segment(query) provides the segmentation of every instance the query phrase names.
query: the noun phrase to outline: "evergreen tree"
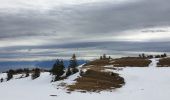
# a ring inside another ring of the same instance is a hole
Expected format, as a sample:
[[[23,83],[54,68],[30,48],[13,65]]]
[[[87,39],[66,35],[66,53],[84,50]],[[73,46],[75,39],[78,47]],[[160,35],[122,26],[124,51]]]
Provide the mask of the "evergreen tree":
[[[65,70],[63,59],[62,61],[61,59],[60,64],[58,68],[58,72],[57,76],[62,76],[64,73],[64,68]]]
[[[70,61],[69,68],[71,68],[72,75],[73,74],[75,73],[78,72],[77,65],[78,67],[77,58],[76,60],[76,55],[74,53]]]
[[[40,75],[40,69],[39,68],[35,68],[33,71],[32,76],[31,75],[32,79],[35,79],[39,77]]]
[[[29,77],[29,71],[27,71],[25,72],[26,76],[24,77]]]
[[[66,73],[66,77],[70,76],[72,73],[70,69],[71,68],[68,68]]]
[[[165,56],[163,57],[167,57],[167,54],[166,53],[162,54]]]
[[[106,57],[106,54],[103,54],[103,58],[105,61]]]
[[[9,70],[7,73],[7,81],[13,78],[14,71],[13,70]]]
[[[0,81],[3,82],[3,78],[2,77]]]
[[[104,59],[102,58],[104,57],[100,56],[100,60]]]
[[[53,66],[52,70],[51,68],[51,72],[54,76],[55,74],[55,80],[53,81],[56,81],[60,79],[60,78],[64,73],[64,67],[65,69],[64,64],[62,60],[61,61],[57,60]]]
[[[29,76],[29,72],[30,72],[28,68],[24,68],[25,77],[28,77]]]
[[[74,53],[70,61],[69,68],[76,68],[78,65],[76,58],[76,55]]]
[[[160,58],[162,56],[160,55],[156,55],[155,58]]]
[[[142,58],[146,58],[145,54],[143,52],[142,57]]]

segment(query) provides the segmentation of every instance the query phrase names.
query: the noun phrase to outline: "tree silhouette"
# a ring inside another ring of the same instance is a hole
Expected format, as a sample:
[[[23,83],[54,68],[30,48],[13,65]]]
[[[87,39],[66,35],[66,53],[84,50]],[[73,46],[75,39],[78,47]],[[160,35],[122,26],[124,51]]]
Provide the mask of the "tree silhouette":
[[[70,76],[72,73],[70,68],[68,68],[66,73],[66,77]]]
[[[53,81],[56,81],[60,79],[60,78],[64,73],[64,67],[65,69],[63,60],[59,61],[61,60],[57,60],[53,66],[52,70],[51,68],[51,72],[54,76],[55,74],[55,80]]]
[[[8,81],[13,78],[14,70],[9,70],[7,73],[7,81]]]
[[[73,75],[75,73],[78,72],[77,65],[78,67],[77,58],[76,60],[76,55],[74,53],[71,59],[70,58],[70,63],[68,67],[71,68],[71,71]]]
[[[35,79],[39,77],[40,75],[40,69],[39,68],[35,68],[34,70],[33,68],[33,72],[31,77],[33,78],[31,79]]]
[[[0,81],[3,82],[3,78],[1,78]]]

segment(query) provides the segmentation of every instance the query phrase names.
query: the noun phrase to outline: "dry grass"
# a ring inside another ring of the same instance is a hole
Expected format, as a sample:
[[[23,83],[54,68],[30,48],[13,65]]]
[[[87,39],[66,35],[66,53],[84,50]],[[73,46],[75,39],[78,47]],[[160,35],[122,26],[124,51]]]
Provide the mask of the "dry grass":
[[[126,58],[114,59],[114,61],[112,61],[112,63],[114,66],[115,67],[148,67],[151,62],[150,60],[146,59],[139,58],[135,57],[124,57]]]
[[[85,66],[93,65],[98,66],[104,66],[109,64],[110,60],[108,59],[104,60],[96,59],[98,60],[91,61],[84,65]]]
[[[85,65],[86,66],[91,66],[93,69],[93,65],[94,67],[98,66],[99,69],[101,66],[110,65],[114,65],[114,67],[148,67],[151,62],[149,59],[145,59],[137,57],[123,57],[123,58],[108,60],[109,59],[104,60],[100,60],[98,59],[90,62]]]
[[[118,88],[123,87],[121,86],[125,84],[125,83],[123,78],[118,75],[119,74],[113,73],[101,72],[92,70],[88,70],[84,75],[81,75],[83,76],[75,80],[77,81],[76,84],[72,85],[70,85],[68,86],[69,90],[68,88],[69,91],[80,90],[85,91],[98,92],[104,90],[109,90],[114,88]]]
[[[160,59],[158,65],[158,67],[170,67],[170,58],[162,58],[164,59]]]
[[[115,73],[107,72],[100,72],[103,70],[108,69],[112,69],[114,70],[119,68],[117,67],[147,67],[151,62],[150,60],[146,59],[144,59],[136,57],[123,57],[125,58],[113,59],[106,59],[102,60],[98,59],[93,61],[88,62],[86,65],[84,65],[82,69],[88,69],[80,78],[76,79],[77,82],[73,85],[69,85],[68,88],[69,91],[80,90],[83,92],[89,91],[92,92],[99,92],[105,90],[110,90],[115,88],[119,88],[123,86],[125,84],[124,79],[125,78],[120,77],[119,74]],[[107,67],[109,68],[103,67],[107,65],[111,65],[115,66],[113,68],[109,67]]]
[[[90,69],[96,71],[100,71],[105,69],[107,69],[102,66],[109,65],[110,65],[110,60],[106,59],[107,60],[103,60],[97,59],[98,60],[91,61],[84,65],[83,68],[84,69]]]

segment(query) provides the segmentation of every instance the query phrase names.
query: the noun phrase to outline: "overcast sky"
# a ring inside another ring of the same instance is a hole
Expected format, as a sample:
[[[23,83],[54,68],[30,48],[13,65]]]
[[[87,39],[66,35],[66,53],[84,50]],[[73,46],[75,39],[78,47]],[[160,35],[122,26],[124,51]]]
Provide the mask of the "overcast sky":
[[[57,57],[69,57],[73,53],[77,53],[78,56],[83,57],[89,57],[99,55],[103,53],[107,53],[113,55],[118,53],[124,54],[125,51],[145,52],[170,52],[170,5],[170,0],[1,0],[0,7],[0,61],[19,60],[37,60],[54,59]]]

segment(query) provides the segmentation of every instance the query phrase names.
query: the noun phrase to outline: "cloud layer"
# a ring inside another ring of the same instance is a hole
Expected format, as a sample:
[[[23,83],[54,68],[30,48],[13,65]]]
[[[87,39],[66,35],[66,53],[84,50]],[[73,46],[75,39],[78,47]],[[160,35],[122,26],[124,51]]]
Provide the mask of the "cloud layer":
[[[165,51],[169,52],[167,47],[161,46],[162,50],[155,44],[168,45],[170,38],[169,26],[170,20],[170,1],[168,0],[133,0],[129,1],[125,0],[90,0],[92,1],[83,0],[79,1],[75,0],[68,0],[70,1],[62,0],[55,0],[37,0],[33,1],[23,0],[2,0],[3,3],[0,4],[0,60],[12,60],[21,58],[29,60],[42,59],[52,59],[58,56],[69,56],[75,52],[80,53],[81,56],[87,56],[86,50],[92,51],[88,56],[93,55],[95,52],[95,55],[106,52],[110,46],[115,47],[110,50],[115,51],[120,47],[124,51],[132,50],[141,51],[151,51],[152,49],[158,51]],[[142,48],[137,45],[139,44],[134,45],[130,44],[127,46],[126,42],[132,43],[136,41],[145,43],[138,43],[145,46]],[[151,50],[146,49],[151,45]],[[95,50],[100,51],[96,54]],[[146,44],[147,41],[151,44]],[[105,45],[107,48],[104,49]]]

